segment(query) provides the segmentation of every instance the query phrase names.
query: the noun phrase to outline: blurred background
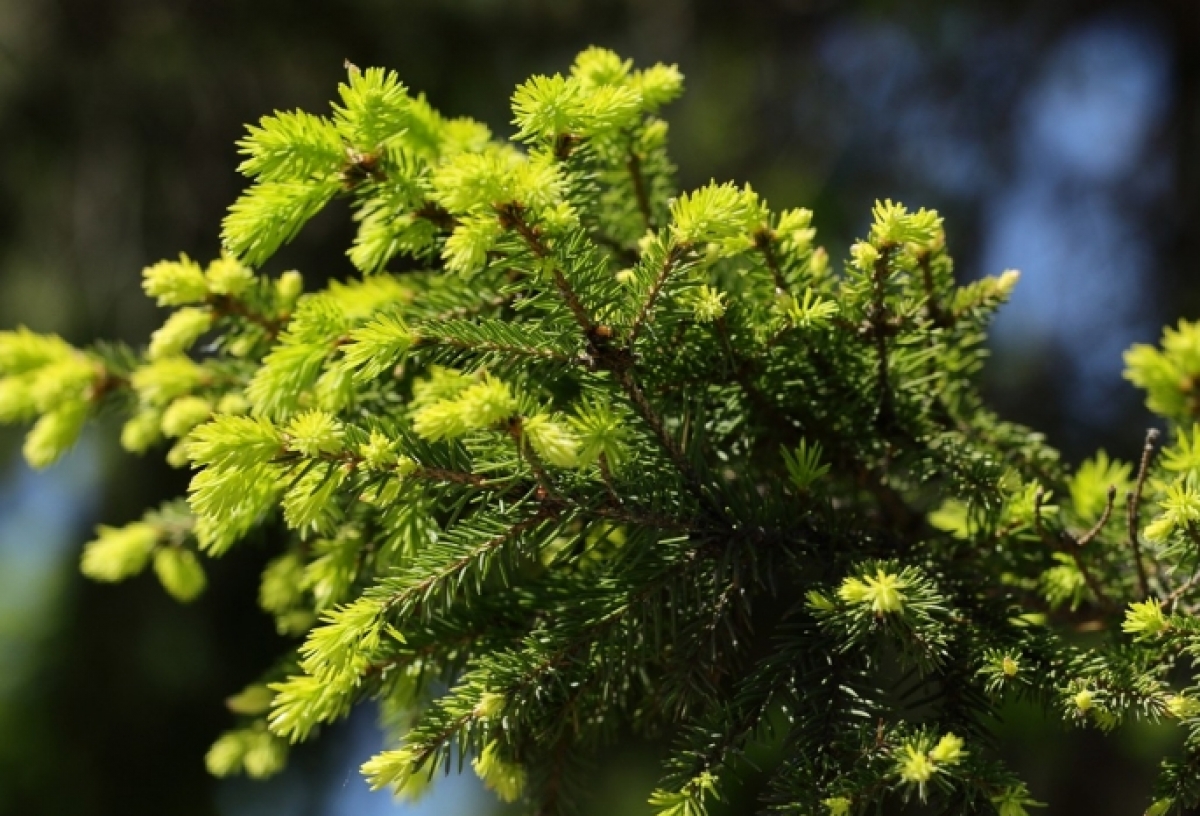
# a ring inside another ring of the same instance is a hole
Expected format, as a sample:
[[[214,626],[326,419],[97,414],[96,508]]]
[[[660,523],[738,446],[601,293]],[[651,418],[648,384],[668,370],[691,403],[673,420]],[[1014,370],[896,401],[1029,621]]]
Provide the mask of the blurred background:
[[[391,67],[447,114],[475,116],[507,135],[511,89],[531,73],[561,70],[589,43],[610,47],[641,62],[678,62],[689,90],[667,113],[683,186],[725,179],[747,180],[776,207],[808,206],[835,258],[866,228],[873,199],[887,197],[942,210],[962,280],[1015,267],[1024,271],[1016,296],[996,324],[986,389],[1003,415],[1039,428],[1073,460],[1100,447],[1132,459],[1149,420],[1135,392],[1120,379],[1120,352],[1132,342],[1154,341],[1164,323],[1200,313],[1200,4],[1193,0],[1119,2],[1052,0],[910,0],[904,3],[801,0],[351,0],[0,0],[0,329],[22,324],[81,342],[104,336],[142,344],[160,316],[138,288],[141,267],[182,250],[204,261],[218,253],[218,220],[241,188],[234,144],[245,124],[277,108],[327,109],[344,62]],[[257,674],[283,645],[254,605],[257,572],[267,549],[247,547],[214,565],[209,593],[189,608],[169,602],[152,577],[116,587],[85,583],[77,573],[78,551],[96,523],[122,524],[185,487],[185,475],[117,451],[114,427],[97,427],[64,463],[34,475],[18,459],[19,434],[0,431],[0,814],[349,816],[490,813],[495,805],[471,778],[444,780],[419,807],[367,792],[355,769],[379,744],[370,711],[361,712],[295,756],[289,772],[267,783],[211,780],[201,764],[208,743],[230,723],[221,700]],[[1035,711],[1015,709],[1000,723],[1001,745],[1052,814],[1141,814],[1156,763],[1173,747],[1170,730],[1143,729],[1110,741],[1051,728]],[[597,768],[598,792],[586,812],[619,816],[650,813],[644,800],[658,773],[656,746],[630,744],[613,751]],[[316,279],[349,275],[347,213],[335,210],[319,218],[278,261]],[[731,802],[725,813],[753,813],[748,799]]]

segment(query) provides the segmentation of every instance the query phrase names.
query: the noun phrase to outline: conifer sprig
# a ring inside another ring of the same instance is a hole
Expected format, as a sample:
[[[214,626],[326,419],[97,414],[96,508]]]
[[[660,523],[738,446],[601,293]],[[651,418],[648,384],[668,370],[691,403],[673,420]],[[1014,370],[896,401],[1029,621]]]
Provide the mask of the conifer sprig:
[[[495,139],[480,123],[442,117],[387,70],[350,67],[330,113],[286,112],[263,117],[239,143],[249,187],[223,222],[223,253],[205,267],[184,256],[145,269],[145,292],[170,311],[144,351],[98,345],[87,350],[23,329],[0,333],[0,422],[33,422],[24,453],[41,467],[67,452],[93,414],[123,414],[122,446],[137,454],[166,443],[169,463],[194,470],[188,496],[122,527],[102,526],[82,555],[85,574],[108,582],[153,568],[167,591],[186,602],[205,589],[203,558],[218,557],[260,528],[279,549],[262,574],[259,604],[299,646],[228,704],[237,719],[205,758],[212,773],[266,776],[284,767],[288,748],[368,699],[379,700],[398,743],[363,765],[369,784],[416,796],[435,771],[469,765],[498,796],[540,814],[566,813],[588,784],[573,768],[630,730],[674,745],[662,783],[646,797],[661,816],[701,816],[737,789],[759,744],[776,745],[762,803],[768,812],[848,816],[911,800],[951,809],[1020,816],[1039,803],[996,756],[986,729],[1007,698],[1033,698],[1068,726],[1110,730],[1125,722],[1168,719],[1184,730],[1183,757],[1168,763],[1147,812],[1160,816],[1200,805],[1200,689],[1181,658],[1200,655],[1200,492],[1200,327],[1186,322],[1127,354],[1128,375],[1168,426],[1161,445],[1151,432],[1137,468],[1102,454],[1070,470],[1040,436],[987,412],[976,386],[987,322],[1017,283],[1015,271],[958,287],[939,215],[884,200],[840,266],[817,244],[810,210],[773,211],[751,188],[719,183],[676,191],[660,109],[683,90],[674,66],[635,67],[614,53],[592,47],[563,75],[531,78],[513,94],[514,142]],[[358,230],[347,256],[358,272],[306,294],[300,274],[257,272],[331,200],[348,198]],[[1071,634],[1082,615],[1105,639],[1084,649]]]

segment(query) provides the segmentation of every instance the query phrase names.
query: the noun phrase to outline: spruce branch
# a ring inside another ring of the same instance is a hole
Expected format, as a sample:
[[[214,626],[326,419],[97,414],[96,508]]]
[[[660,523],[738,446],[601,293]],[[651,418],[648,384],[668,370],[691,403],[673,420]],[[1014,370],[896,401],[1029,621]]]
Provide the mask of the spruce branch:
[[[956,287],[939,215],[882,200],[844,267],[832,270],[805,208],[774,213],[750,187],[715,183],[675,195],[660,106],[680,94],[683,79],[672,65],[638,69],[612,51],[590,48],[562,75],[531,78],[512,97],[518,145],[467,119],[446,119],[386,70],[350,67],[330,116],[293,111],[263,118],[240,143],[250,184],[224,221],[224,245],[248,263],[264,263],[335,197],[349,198],[357,231],[348,256],[360,273],[306,292],[298,271],[267,279],[228,253],[205,267],[184,256],[145,269],[145,293],[172,310],[143,355],[111,345],[84,349],[23,329],[0,331],[0,423],[31,423],[25,458],[40,468],[62,456],[101,410],[123,414],[122,446],[139,454],[166,439],[170,465],[194,468],[187,499],[120,527],[103,526],[85,550],[82,569],[95,580],[120,581],[152,566],[169,593],[186,602],[204,586],[202,558],[221,556],[259,528],[278,550],[263,572],[258,600],[282,634],[304,638],[235,709],[250,720],[221,737],[207,758],[212,772],[264,775],[282,768],[287,748],[371,698],[382,699],[401,741],[363,766],[371,785],[410,795],[439,767],[467,763],[499,797],[545,816],[564,812],[588,782],[573,769],[631,729],[675,744],[663,787],[648,795],[661,816],[701,815],[775,726],[764,807],[843,816],[915,798],[931,810],[991,809],[1017,816],[1035,803],[994,754],[988,731],[1005,697],[1028,694],[1066,725],[1197,719],[1189,666],[1200,533],[1200,428],[1194,429],[1200,323],[1184,322],[1126,354],[1127,374],[1171,433],[1159,462],[1152,430],[1136,470],[1101,453],[1074,470],[1037,434],[988,412],[977,385],[987,322],[1018,281],[1015,271]],[[1189,753],[1165,771],[1154,813],[1200,806],[1200,767]],[[1110,532],[1116,492],[1128,484],[1126,531]],[[1149,600],[1151,567],[1165,600]],[[1155,512],[1141,530],[1142,502]],[[1019,546],[1032,533],[1044,549]]]

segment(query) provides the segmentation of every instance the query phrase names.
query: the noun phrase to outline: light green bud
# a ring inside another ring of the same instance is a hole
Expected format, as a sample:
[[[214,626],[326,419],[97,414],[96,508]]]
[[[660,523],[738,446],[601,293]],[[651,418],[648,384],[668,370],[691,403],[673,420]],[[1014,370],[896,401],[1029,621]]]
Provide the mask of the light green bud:
[[[513,802],[520,798],[525,786],[525,772],[521,766],[503,760],[500,755],[498,742],[492,740],[485,747],[482,753],[473,761],[472,766],[479,778],[504,802]]]
[[[861,241],[854,244],[851,248],[850,252],[853,264],[855,268],[862,272],[867,273],[871,272],[880,256],[878,249],[868,242]]]
[[[522,424],[523,435],[535,452],[546,462],[557,467],[570,468],[578,465],[580,444],[578,438],[562,423],[544,414],[538,414],[524,420]]]
[[[161,429],[164,435],[170,438],[176,438],[184,436],[197,426],[208,420],[212,413],[212,404],[206,399],[195,396],[184,396],[173,401],[162,414]]]
[[[717,320],[725,314],[726,306],[724,294],[705,284],[701,286],[695,291],[690,299],[690,304],[696,320],[702,323],[709,323]]]
[[[502,421],[516,415],[518,406],[507,384],[488,376],[484,381],[475,384],[463,391],[457,400],[462,409],[466,421],[471,428],[484,428],[493,426]]]
[[[152,334],[148,353],[149,359],[158,359],[180,354],[192,346],[212,325],[212,312],[206,307],[184,307],[173,313],[158,330]]]
[[[162,261],[143,270],[143,288],[148,295],[155,298],[159,306],[176,306],[202,302],[208,296],[208,287],[201,267],[182,253],[178,261]]]
[[[1184,694],[1172,695],[1166,700],[1166,709],[1169,715],[1177,719],[1190,719],[1200,715],[1200,700],[1188,696]]]
[[[27,421],[37,414],[36,404],[32,393],[30,377],[25,376],[7,376],[0,379],[0,424],[13,424]]]
[[[88,405],[83,402],[69,402],[42,416],[27,435],[23,447],[23,454],[27,462],[36,469],[46,468],[53,463],[72,447],[79,437],[88,414]]]
[[[210,263],[205,274],[208,288],[213,294],[226,295],[232,297],[237,297],[245,293],[254,282],[255,276],[253,272],[230,255],[223,253],[221,257]]]
[[[189,465],[190,460],[188,444],[185,439],[181,439],[169,449],[166,455],[165,460],[170,467],[177,469],[181,469]]]
[[[261,714],[268,711],[275,696],[275,692],[265,685],[261,684],[252,684],[237,694],[229,697],[225,701],[226,707],[233,713],[250,716]]]
[[[474,712],[476,717],[484,719],[493,719],[501,714],[506,704],[506,699],[504,695],[492,692],[485,692],[481,697],[479,702],[476,706]]]
[[[89,390],[97,378],[98,365],[81,354],[73,354],[68,357],[52,362],[31,375],[31,394],[38,411],[43,413],[54,410],[65,401],[76,401],[88,399]]]
[[[229,776],[241,770],[247,746],[243,737],[243,732],[234,731],[222,734],[210,748],[205,757],[205,765],[210,774],[218,778]]]
[[[297,300],[303,292],[303,277],[299,272],[292,270],[283,273],[275,282],[275,289],[278,309],[289,311],[294,307]]]
[[[929,753],[929,758],[938,764],[947,765],[957,764],[966,754],[963,740],[952,733],[946,733]]]
[[[848,798],[839,796],[825,799],[822,803],[826,809],[827,816],[849,816],[853,802]]]
[[[242,392],[231,392],[222,396],[218,402],[216,412],[222,414],[239,416],[247,413],[251,410],[251,405]]]
[[[1150,598],[1142,602],[1132,602],[1127,610],[1121,630],[1140,639],[1152,638],[1168,628],[1169,624],[1158,601]]]
[[[1145,812],[1145,816],[1165,816],[1171,809],[1174,805],[1174,801],[1169,798],[1163,798],[1154,801]]]
[[[903,749],[903,754],[898,765],[898,772],[902,781],[913,784],[923,785],[931,779],[936,769],[934,763],[927,754],[914,744],[906,744]]]
[[[123,527],[117,528],[102,525],[97,528],[97,537],[85,546],[81,560],[81,572],[93,580],[112,582],[119,581],[137,574],[144,570],[158,541],[159,535],[157,528],[146,522],[134,522]]]
[[[247,775],[254,779],[263,779],[271,776],[283,769],[287,758],[287,742],[266,730],[249,732],[246,738],[246,748],[242,762]]]
[[[122,448],[133,453],[143,453],[159,441],[162,437],[161,427],[163,411],[155,408],[142,408],[122,426],[120,441]]]
[[[189,358],[179,355],[155,360],[135,370],[131,376],[131,384],[143,403],[152,406],[165,406],[173,400],[191,391],[205,379],[203,369]]]
[[[368,442],[361,445],[359,449],[359,453],[368,469],[383,471],[396,464],[397,460],[397,454],[394,442],[382,433],[372,429]]]
[[[877,615],[896,613],[902,611],[906,598],[902,591],[907,585],[899,575],[889,574],[880,569],[875,576],[868,576],[861,578],[849,577],[844,580],[838,592],[840,598],[847,603],[869,605]]]
[[[154,558],[154,569],[164,589],[177,600],[187,603],[193,600],[201,594],[206,586],[206,578],[204,570],[195,554],[189,550],[172,547],[164,547],[157,551]]]
[[[822,277],[827,273],[829,265],[829,257],[827,251],[822,247],[817,247],[813,252],[809,261],[809,270],[814,277]]]
[[[42,367],[52,362],[70,357],[77,352],[73,347],[57,336],[40,334],[30,331],[22,326],[12,331],[0,331],[0,374],[22,374]]]

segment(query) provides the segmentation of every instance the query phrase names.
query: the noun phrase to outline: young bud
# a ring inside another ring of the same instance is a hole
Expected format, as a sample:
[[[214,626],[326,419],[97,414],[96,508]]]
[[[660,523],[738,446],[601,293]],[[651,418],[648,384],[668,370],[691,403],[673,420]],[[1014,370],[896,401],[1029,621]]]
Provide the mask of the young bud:
[[[87,577],[100,581],[119,581],[137,574],[144,570],[158,541],[159,534],[157,528],[147,522],[135,522],[120,528],[115,528],[102,525],[97,528],[97,538],[87,544],[84,549],[81,561],[81,570]]]
[[[724,293],[720,292],[705,284],[694,291],[689,301],[696,320],[701,323],[710,323],[722,317],[726,310],[725,297]]]
[[[250,716],[262,714],[268,711],[275,694],[267,685],[255,684],[247,687],[237,694],[229,697],[225,701],[226,707],[233,713]]]
[[[1188,696],[1184,694],[1172,695],[1166,700],[1166,709],[1168,714],[1177,719],[1189,719],[1200,716],[1200,700]]]
[[[154,360],[181,354],[193,345],[212,326],[213,318],[211,310],[206,307],[184,307],[173,313],[160,328],[152,334],[148,354],[149,358]]]
[[[1167,798],[1163,798],[1154,801],[1145,812],[1145,816],[1164,816],[1171,810],[1174,805],[1174,800]],[[1007,816],[1005,813],[1000,816]]]
[[[578,466],[580,442],[562,423],[544,414],[538,414],[524,420],[522,424],[523,435],[535,452],[546,462],[557,467],[568,468]]]
[[[502,712],[506,704],[506,699],[504,695],[492,692],[485,692],[481,697],[479,703],[477,704],[474,712],[477,717],[484,719],[492,719],[498,717]]]
[[[907,585],[899,575],[889,574],[880,569],[874,575],[861,578],[849,577],[844,580],[838,592],[840,598],[847,603],[869,605],[874,613],[882,615],[902,612],[906,598],[902,591]]]
[[[154,406],[165,406],[174,399],[190,392],[204,380],[204,370],[190,359],[180,355],[155,360],[135,370],[131,376],[131,384],[144,404]]]
[[[197,426],[207,421],[212,414],[212,404],[204,398],[193,396],[184,396],[173,401],[162,414],[161,425],[162,433],[169,438],[178,438],[186,435]]]
[[[205,757],[205,764],[209,773],[217,777],[224,777],[229,776],[241,770],[247,747],[241,731],[232,731],[221,735],[210,748]]]
[[[500,758],[498,741],[490,741],[481,754],[473,761],[472,766],[478,776],[489,789],[493,790],[503,802],[513,802],[520,798],[525,785],[525,773],[523,767]]]
[[[839,796],[825,799],[822,803],[826,809],[826,816],[850,816],[852,805],[852,801],[846,797]]]
[[[878,249],[868,242],[861,241],[854,244],[851,248],[850,252],[853,264],[855,268],[864,273],[870,273],[880,256]]]
[[[196,556],[192,551],[175,547],[165,547],[158,550],[154,558],[154,570],[165,590],[175,599],[185,603],[193,600],[203,592],[206,586],[206,575]]]
[[[31,379],[27,376],[9,376],[0,378],[0,423],[6,424],[26,421],[37,415],[37,408],[31,388]]]
[[[368,442],[359,446],[359,453],[368,469],[382,471],[386,470],[396,464],[398,456],[394,442],[382,433],[376,430],[372,430]]]
[[[378,753],[361,766],[361,772],[366,778],[372,790],[376,790],[390,786],[397,794],[405,789],[418,770],[415,764],[417,752],[410,746]]]
[[[123,449],[132,453],[143,453],[162,439],[161,427],[162,411],[155,409],[141,409],[122,425],[120,443]]]
[[[155,298],[159,306],[176,306],[202,302],[207,297],[208,287],[201,267],[182,253],[178,261],[162,261],[143,270],[143,288],[148,295]]]
[[[70,449],[78,439],[88,415],[88,405],[82,402],[69,402],[42,416],[27,435],[23,447],[23,454],[27,462],[36,469],[48,467]]]
[[[294,307],[303,290],[303,277],[299,272],[291,270],[283,273],[275,282],[275,291],[277,302],[277,307],[282,311],[291,311]]]
[[[251,405],[244,395],[240,392],[231,392],[221,397],[217,404],[216,413],[237,416],[246,414],[250,411]]]
[[[963,740],[952,733],[946,733],[929,753],[930,760],[942,765],[953,765],[958,763],[966,754]]]
[[[251,731],[246,738],[246,748],[242,762],[247,775],[254,779],[263,779],[269,777],[282,770],[286,762],[288,750],[286,741],[265,730]]]
[[[910,743],[903,746],[903,754],[898,763],[898,773],[902,781],[922,786],[931,779],[936,769],[935,765],[927,753],[921,750],[919,746]]]
[[[1146,639],[1154,637],[1169,627],[1169,622],[1166,618],[1158,601],[1152,599],[1148,599],[1142,602],[1132,602],[1127,610],[1121,630],[1139,639]]]
[[[342,425],[331,415],[321,411],[311,410],[295,416],[287,428],[288,440],[288,449],[310,458],[318,457],[322,454],[338,454],[344,449]]]
[[[205,276],[209,291],[215,294],[237,297],[245,293],[254,282],[255,276],[252,270],[241,264],[237,259],[224,252],[221,257],[211,262],[206,271]]]

